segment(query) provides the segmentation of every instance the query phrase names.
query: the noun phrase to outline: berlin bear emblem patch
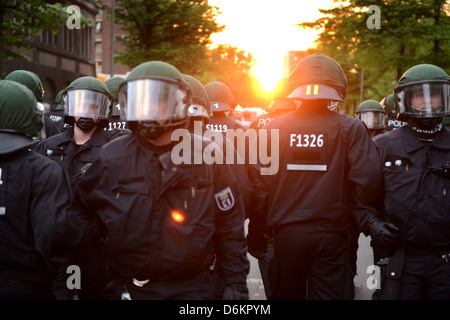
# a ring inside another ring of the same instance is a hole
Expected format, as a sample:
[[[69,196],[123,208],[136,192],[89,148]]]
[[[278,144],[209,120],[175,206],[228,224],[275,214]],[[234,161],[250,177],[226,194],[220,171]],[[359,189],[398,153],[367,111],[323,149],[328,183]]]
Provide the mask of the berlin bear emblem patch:
[[[221,211],[227,211],[231,209],[234,205],[234,197],[230,188],[228,186],[227,188],[215,194],[215,199],[218,206]]]

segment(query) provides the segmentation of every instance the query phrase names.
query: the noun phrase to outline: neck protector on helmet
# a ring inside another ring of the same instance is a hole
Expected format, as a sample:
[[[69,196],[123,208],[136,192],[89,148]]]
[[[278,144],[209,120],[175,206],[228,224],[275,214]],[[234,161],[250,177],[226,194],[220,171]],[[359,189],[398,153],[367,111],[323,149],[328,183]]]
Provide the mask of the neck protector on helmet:
[[[429,142],[433,140],[437,133],[442,130],[442,117],[434,117],[432,118],[412,118],[408,119],[408,126],[413,130],[415,134],[420,140]]]

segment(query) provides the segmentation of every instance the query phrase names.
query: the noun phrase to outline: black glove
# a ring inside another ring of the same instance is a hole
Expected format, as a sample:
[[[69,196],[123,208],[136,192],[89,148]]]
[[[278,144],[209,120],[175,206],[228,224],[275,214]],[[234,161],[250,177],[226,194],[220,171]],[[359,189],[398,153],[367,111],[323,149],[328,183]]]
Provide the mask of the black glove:
[[[258,234],[258,235],[252,232],[248,232],[247,237],[248,253],[254,257],[259,260],[264,258],[264,256],[267,250],[267,242],[268,244],[267,237],[263,234]]]
[[[225,286],[223,296],[223,300],[249,300],[249,294],[247,286],[244,284],[231,284],[233,285],[229,285]]]
[[[387,246],[394,245],[399,239],[399,230],[396,226],[381,219],[377,217],[372,217],[369,221],[368,227],[370,235],[375,243],[379,243],[382,245]]]

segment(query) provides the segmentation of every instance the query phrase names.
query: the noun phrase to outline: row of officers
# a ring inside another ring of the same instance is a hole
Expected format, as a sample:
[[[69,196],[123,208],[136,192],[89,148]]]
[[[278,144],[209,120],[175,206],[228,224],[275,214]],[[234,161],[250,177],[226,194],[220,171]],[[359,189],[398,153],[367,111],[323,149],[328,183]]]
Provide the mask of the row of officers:
[[[192,152],[190,163],[174,161],[172,133],[177,129],[189,129],[188,139],[196,149],[231,152],[218,146],[219,140],[194,134],[196,124],[205,130],[247,129],[232,118],[236,100],[223,82],[214,81],[204,86],[195,78],[162,61],[149,61],[134,68],[126,78],[113,77],[104,83],[93,77],[80,77],[58,94],[55,104],[45,115],[39,108],[43,93],[39,78],[28,71],[16,70],[0,82],[0,255],[0,299],[248,299],[247,278],[249,270],[248,252],[257,258],[268,299],[353,299],[357,241],[360,232],[370,237],[375,263],[381,267],[381,289],[374,293],[373,299],[450,299],[450,194],[450,134],[443,125],[443,119],[450,114],[450,77],[442,68],[429,64],[416,65],[405,72],[391,94],[380,101],[364,101],[357,109],[353,118],[338,111],[347,94],[347,77],[337,62],[324,54],[314,54],[301,60],[291,75],[279,81],[264,115],[249,125],[253,129],[278,130],[277,150],[268,150],[273,154],[279,152],[279,171],[264,175],[267,163],[240,161],[231,164],[196,162]],[[389,118],[402,126],[389,131]],[[249,222],[247,235],[243,227],[246,218]],[[81,274],[72,274],[67,270],[81,270]],[[234,149],[233,160],[241,157]]]

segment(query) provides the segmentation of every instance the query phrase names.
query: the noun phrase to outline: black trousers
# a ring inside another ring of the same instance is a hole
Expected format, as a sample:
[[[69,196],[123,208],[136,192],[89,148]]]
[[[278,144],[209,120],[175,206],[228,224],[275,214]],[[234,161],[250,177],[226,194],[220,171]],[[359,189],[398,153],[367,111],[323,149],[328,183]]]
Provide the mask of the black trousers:
[[[20,281],[5,279],[0,278],[0,300],[53,300],[55,299],[51,292],[51,281],[45,282],[32,282]]]
[[[401,290],[400,299],[405,300],[450,300],[450,261],[448,261],[439,254],[419,254],[406,250],[405,259],[401,281]]]
[[[288,300],[293,299],[330,300],[346,300],[346,282],[349,272],[349,236],[341,233],[319,231],[315,228],[307,230],[304,225],[290,225],[274,232],[274,256],[277,262],[274,266],[277,268],[276,272],[270,272],[269,274],[276,277],[272,291],[272,298]]]

